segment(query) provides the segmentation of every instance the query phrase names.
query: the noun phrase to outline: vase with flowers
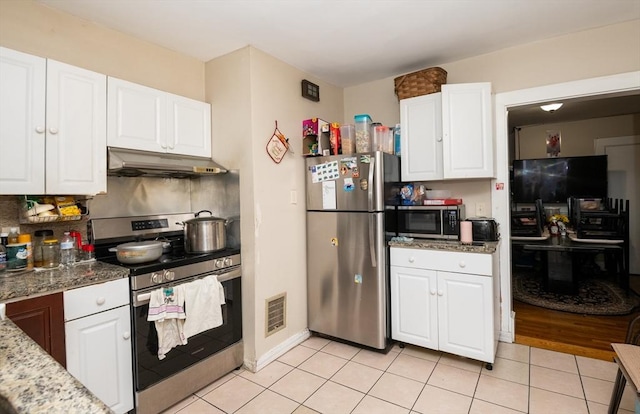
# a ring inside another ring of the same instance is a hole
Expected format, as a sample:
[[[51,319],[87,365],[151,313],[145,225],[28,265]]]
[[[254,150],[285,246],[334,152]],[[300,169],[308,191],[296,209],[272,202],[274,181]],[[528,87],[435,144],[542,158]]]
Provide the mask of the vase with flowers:
[[[549,230],[550,234],[555,236],[559,234],[565,237],[567,230],[567,225],[569,222],[568,216],[561,214],[554,214],[548,218]]]

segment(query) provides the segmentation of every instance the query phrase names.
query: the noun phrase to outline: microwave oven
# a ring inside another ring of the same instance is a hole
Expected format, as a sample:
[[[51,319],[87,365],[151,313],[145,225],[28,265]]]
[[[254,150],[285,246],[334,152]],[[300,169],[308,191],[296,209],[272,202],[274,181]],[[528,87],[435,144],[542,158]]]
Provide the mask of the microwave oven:
[[[396,217],[396,232],[398,236],[418,238],[441,239],[459,239],[459,232],[460,222],[465,219],[465,210],[464,205],[450,205],[448,206],[397,206]]]

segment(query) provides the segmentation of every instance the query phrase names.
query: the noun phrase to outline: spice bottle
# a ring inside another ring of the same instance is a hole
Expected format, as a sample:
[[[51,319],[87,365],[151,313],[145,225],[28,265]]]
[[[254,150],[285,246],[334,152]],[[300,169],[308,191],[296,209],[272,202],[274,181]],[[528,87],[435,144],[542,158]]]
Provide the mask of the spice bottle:
[[[4,273],[6,271],[7,263],[7,258],[6,249],[4,245],[0,243],[0,274]]]
[[[18,235],[19,237],[18,229],[14,227],[11,227],[9,232],[7,240],[7,244],[17,244],[18,242]]]

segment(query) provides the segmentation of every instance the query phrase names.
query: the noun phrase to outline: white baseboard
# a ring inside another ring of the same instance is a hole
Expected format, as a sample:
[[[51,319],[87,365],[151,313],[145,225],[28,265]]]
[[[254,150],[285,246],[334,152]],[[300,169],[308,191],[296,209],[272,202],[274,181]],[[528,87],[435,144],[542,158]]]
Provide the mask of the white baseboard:
[[[250,361],[245,358],[244,365],[245,367],[252,372],[257,372],[296,346],[308,339],[311,335],[309,330],[306,329],[294,335],[270,350],[263,355],[256,361]]]

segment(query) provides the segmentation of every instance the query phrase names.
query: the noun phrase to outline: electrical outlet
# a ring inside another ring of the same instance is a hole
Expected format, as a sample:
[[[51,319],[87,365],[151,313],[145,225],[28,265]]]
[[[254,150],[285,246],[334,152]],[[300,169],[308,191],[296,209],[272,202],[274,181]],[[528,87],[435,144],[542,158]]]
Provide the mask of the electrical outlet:
[[[290,193],[290,203],[294,205],[298,204],[297,203],[297,194],[296,190],[291,190]]]
[[[486,215],[486,208],[485,203],[476,203],[475,214],[479,217],[485,217]]]

